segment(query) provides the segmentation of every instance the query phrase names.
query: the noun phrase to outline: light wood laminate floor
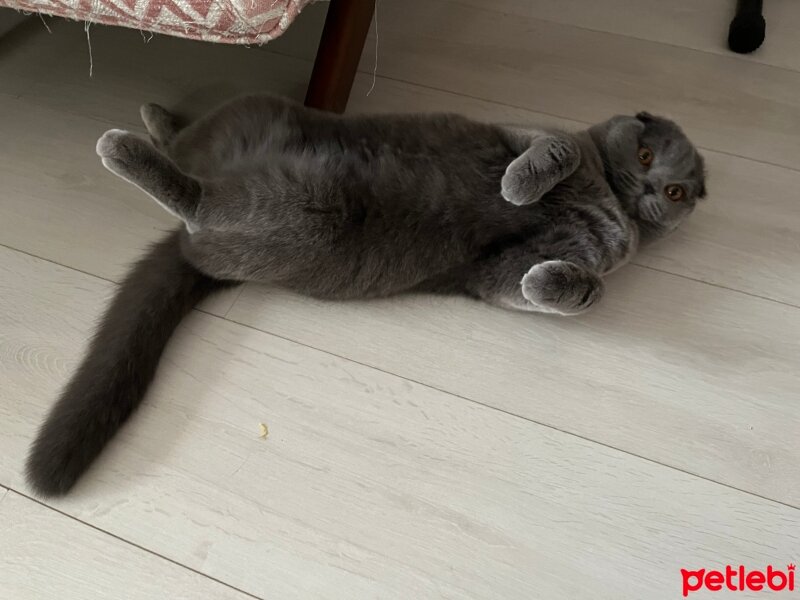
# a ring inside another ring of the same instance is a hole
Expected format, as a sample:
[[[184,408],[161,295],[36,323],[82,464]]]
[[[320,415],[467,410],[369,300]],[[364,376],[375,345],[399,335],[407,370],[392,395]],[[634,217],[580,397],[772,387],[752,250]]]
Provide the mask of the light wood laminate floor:
[[[349,111],[455,111],[483,120],[557,125],[575,129],[619,113],[647,110],[675,118],[707,156],[709,196],[683,228],[610,277],[606,299],[593,313],[573,319],[505,312],[466,299],[414,296],[372,302],[324,303],[273,288],[248,284],[215,297],[193,311],[172,340],[145,403],[70,496],[41,503],[23,480],[24,457],[40,421],[81,358],[94,324],[130,262],[175,222],[140,192],[104,171],[93,150],[97,137],[113,126],[142,132],[137,106],[151,100],[195,115],[240,92],[266,90],[302,99],[325,12],[324,3],[309,8],[282,39],[261,48],[227,47],[91,26],[93,77],[83,24],[49,19],[50,34],[34,16],[0,38],[0,599],[188,598],[299,598],[629,600],[681,598],[681,568],[783,567],[800,559],[800,40],[800,2],[781,0],[767,2],[768,40],[753,57],[734,56],[724,48],[730,0],[379,0],[378,58],[373,90],[375,31],[366,44]],[[765,593],[696,593],[691,598],[763,598]],[[259,438],[260,422],[269,424],[269,438]]]

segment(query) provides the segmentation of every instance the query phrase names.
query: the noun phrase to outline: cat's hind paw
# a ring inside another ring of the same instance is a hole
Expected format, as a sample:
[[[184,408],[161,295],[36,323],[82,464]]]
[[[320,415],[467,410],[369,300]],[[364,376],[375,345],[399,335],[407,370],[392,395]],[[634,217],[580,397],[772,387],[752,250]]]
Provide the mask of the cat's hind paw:
[[[137,170],[137,166],[153,151],[147,142],[127,131],[118,129],[112,129],[105,132],[98,140],[96,146],[96,151],[106,169],[126,179],[131,179],[131,174]]]
[[[153,103],[149,103],[140,106],[140,115],[145,126],[154,144],[160,148],[164,149],[170,144],[176,135],[179,129],[176,117],[171,113],[160,105]]]
[[[119,153],[119,149],[127,137],[134,135],[127,131],[119,129],[112,129],[105,132],[98,140],[96,146],[96,154],[102,158],[117,158]]]

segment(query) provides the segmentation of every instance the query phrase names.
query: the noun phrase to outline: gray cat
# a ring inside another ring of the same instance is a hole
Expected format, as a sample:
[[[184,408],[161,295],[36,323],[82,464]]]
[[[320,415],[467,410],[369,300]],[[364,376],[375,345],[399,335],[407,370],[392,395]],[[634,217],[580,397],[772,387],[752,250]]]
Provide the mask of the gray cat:
[[[602,276],[627,262],[641,244],[672,232],[705,194],[703,159],[674,122],[647,114],[615,117],[578,134],[478,123],[456,115],[339,116],[312,110],[277,97],[257,96],[236,100],[181,130],[175,117],[158,105],[144,105],[141,113],[153,144],[124,131],[110,130],[98,140],[97,151],[108,169],[141,188],[185,224],[157,245],[131,271],[104,317],[87,356],[45,422],[29,457],[28,478],[42,496],[66,493],[142,399],[169,336],[188,309],[215,289],[241,281],[270,282],[321,298],[379,297],[414,290],[466,294],[508,309],[574,315],[594,306],[603,294]]]

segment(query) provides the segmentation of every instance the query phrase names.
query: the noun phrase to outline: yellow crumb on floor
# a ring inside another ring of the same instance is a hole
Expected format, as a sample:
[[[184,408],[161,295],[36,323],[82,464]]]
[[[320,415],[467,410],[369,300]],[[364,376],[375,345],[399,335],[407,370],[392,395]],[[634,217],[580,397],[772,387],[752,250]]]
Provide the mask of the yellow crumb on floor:
[[[264,423],[259,423],[260,432],[260,436],[262,439],[266,439],[269,434],[269,430],[267,425]]]

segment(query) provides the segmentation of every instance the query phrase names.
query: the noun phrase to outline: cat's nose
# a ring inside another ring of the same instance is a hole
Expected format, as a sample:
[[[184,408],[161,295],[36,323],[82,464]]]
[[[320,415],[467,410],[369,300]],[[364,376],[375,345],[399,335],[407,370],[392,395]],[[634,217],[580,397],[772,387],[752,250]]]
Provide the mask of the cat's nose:
[[[655,190],[653,186],[648,182],[646,182],[644,186],[644,193],[650,195],[655,193]]]

